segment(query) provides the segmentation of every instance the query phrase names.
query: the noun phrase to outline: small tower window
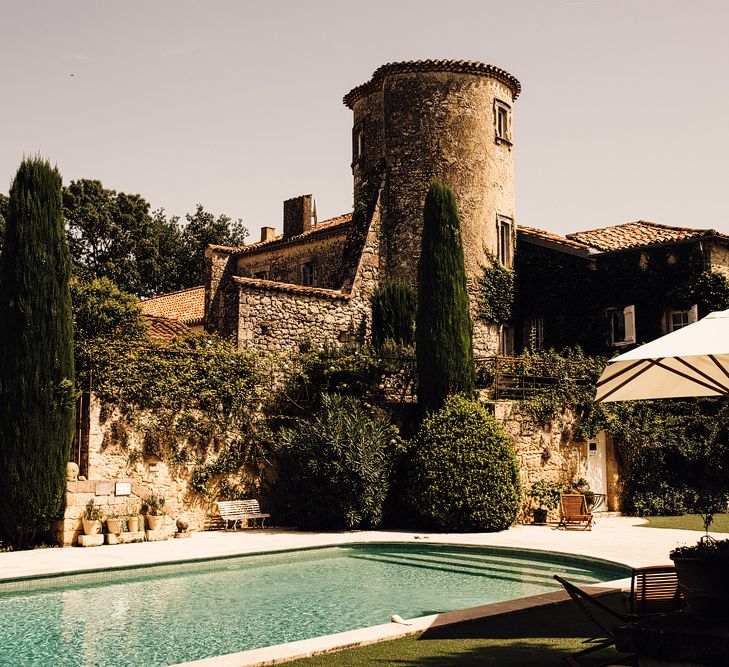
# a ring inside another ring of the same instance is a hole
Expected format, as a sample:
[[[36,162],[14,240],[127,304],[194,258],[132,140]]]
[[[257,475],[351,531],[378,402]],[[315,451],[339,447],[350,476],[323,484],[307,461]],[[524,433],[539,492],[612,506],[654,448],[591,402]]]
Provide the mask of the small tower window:
[[[353,128],[352,143],[352,164],[360,164],[364,159],[364,123],[360,122]]]
[[[513,262],[513,220],[505,216],[497,215],[498,258],[499,262],[506,268],[512,268]]]
[[[307,286],[313,286],[315,281],[315,268],[313,262],[307,262],[302,265],[302,285]]]
[[[495,100],[494,107],[495,139],[497,143],[505,143],[511,146],[511,109],[509,105],[499,100]]]

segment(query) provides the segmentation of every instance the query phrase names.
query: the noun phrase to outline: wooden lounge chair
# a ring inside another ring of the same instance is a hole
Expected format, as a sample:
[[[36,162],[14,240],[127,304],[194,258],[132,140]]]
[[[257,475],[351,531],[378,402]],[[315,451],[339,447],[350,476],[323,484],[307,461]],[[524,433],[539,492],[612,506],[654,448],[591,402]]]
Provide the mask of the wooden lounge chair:
[[[634,569],[632,573],[630,594],[626,601],[626,606],[630,615],[636,617],[654,615],[671,612],[681,608],[685,605],[685,601],[681,594],[675,568],[671,566],[651,566]]]
[[[573,667],[580,667],[579,657],[611,646],[615,641],[613,631],[593,613],[598,610],[622,624],[641,617],[663,614],[682,608],[685,602],[681,596],[674,566],[650,566],[632,570],[630,594],[625,602],[629,613],[620,614],[593,596],[557,575],[553,576],[565,589],[572,599],[596,626],[606,635],[606,639],[585,649],[564,657],[565,662]],[[632,656],[625,656],[619,664],[636,664],[632,661]],[[602,663],[609,666],[613,662]]]
[[[563,527],[565,528],[582,526],[582,530],[591,530],[593,518],[593,515],[588,511],[585,496],[581,494],[562,494],[560,497],[560,520],[556,528]]]
[[[621,625],[631,620],[628,615],[618,613],[597,598],[555,574],[554,579],[558,581],[565,589],[572,599],[589,619],[602,631],[606,638],[590,645],[588,648],[569,654],[563,658],[566,663],[572,667],[582,667],[578,659],[591,653],[602,650],[614,645],[615,639],[613,630],[604,620],[599,618],[598,611],[613,620],[615,625]],[[614,664],[638,665],[636,656],[627,656],[618,662],[615,659],[600,663],[597,667]]]
[[[232,523],[234,531],[242,520],[260,520],[262,529],[266,518],[270,517],[270,514],[260,512],[259,500],[253,499],[248,500],[222,501],[216,501],[221,518],[224,522],[224,528],[227,532],[230,523]]]

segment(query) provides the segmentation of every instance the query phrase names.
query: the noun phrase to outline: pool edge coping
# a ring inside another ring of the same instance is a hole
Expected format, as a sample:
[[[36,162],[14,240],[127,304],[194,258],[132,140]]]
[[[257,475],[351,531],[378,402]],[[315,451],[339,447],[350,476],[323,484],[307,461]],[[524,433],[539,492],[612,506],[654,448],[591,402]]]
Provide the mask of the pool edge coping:
[[[601,564],[605,566],[632,569],[632,567],[624,562],[568,552],[503,545],[483,545],[451,541],[431,540],[427,537],[415,543],[412,539],[395,540],[390,536],[386,539],[356,539],[346,542],[327,542],[311,546],[273,548],[239,553],[170,560],[95,568],[67,570],[11,577],[0,577],[0,587],[5,584],[19,583],[84,575],[143,570],[169,566],[177,566],[189,564],[202,564],[208,562],[233,560],[231,559],[310,551],[355,545],[398,544],[452,546],[517,553],[526,553],[534,555],[555,556],[574,562],[588,562]]]

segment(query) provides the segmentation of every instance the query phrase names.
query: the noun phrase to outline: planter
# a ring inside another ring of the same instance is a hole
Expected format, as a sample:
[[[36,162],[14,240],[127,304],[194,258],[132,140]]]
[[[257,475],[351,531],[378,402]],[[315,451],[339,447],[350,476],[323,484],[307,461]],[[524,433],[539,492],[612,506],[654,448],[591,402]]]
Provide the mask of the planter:
[[[547,520],[548,513],[547,509],[540,508],[533,510],[533,522],[536,524],[545,524]]]
[[[139,532],[139,516],[132,516],[127,519],[128,532]]]
[[[160,530],[162,526],[164,518],[162,515],[147,515],[147,521],[149,526],[149,530],[154,530],[152,531]]]
[[[676,568],[679,584],[682,592],[687,601],[688,610],[699,616],[717,617],[725,618],[729,617],[729,560],[722,558],[697,558],[678,556],[671,556]]]
[[[84,535],[96,535],[100,532],[101,526],[101,522],[98,520],[90,520],[84,519],[82,520]]]
[[[121,534],[123,525],[123,520],[118,518],[107,518],[106,522],[107,526],[107,532],[114,534]]]

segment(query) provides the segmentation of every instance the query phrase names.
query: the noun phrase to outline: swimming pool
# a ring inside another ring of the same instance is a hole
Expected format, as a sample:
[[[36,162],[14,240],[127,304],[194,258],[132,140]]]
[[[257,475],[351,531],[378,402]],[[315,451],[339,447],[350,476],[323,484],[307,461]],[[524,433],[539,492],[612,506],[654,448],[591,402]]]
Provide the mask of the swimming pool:
[[[161,666],[385,623],[393,613],[409,618],[542,593],[558,588],[551,575],[561,574],[580,585],[627,576],[626,567],[572,558],[499,549],[429,544],[374,544],[370,543],[229,558],[191,563],[99,572],[0,584],[0,665],[25,665],[144,667]]]

